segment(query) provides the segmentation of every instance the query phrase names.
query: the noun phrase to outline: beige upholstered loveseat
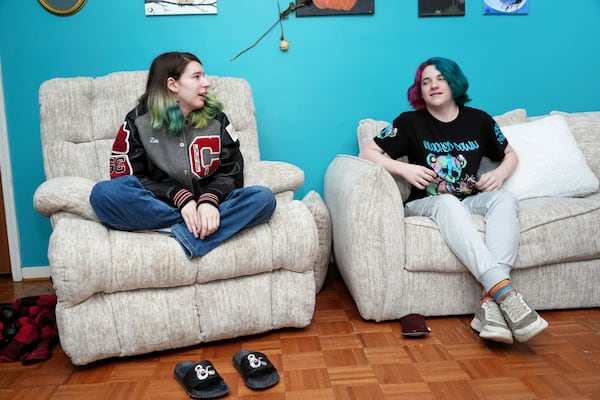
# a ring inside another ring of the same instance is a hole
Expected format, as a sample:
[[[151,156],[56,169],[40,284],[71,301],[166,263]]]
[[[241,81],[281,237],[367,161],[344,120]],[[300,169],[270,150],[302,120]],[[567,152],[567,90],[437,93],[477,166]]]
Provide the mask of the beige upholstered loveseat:
[[[523,192],[519,212],[521,243],[512,276],[516,286],[534,307],[541,310],[600,306],[600,196],[597,178],[600,174],[600,112],[570,113],[551,112],[548,116],[527,117],[524,109],[517,109],[495,118],[506,132],[513,131],[514,146],[524,164],[518,179],[525,182],[524,189],[536,188],[537,194]],[[482,289],[444,242],[434,222],[426,217],[404,217],[403,202],[408,193],[408,185],[400,179],[395,179],[380,166],[351,155],[337,155],[326,172],[324,195],[333,223],[333,245],[336,264],[363,318],[378,321],[396,319],[408,313],[418,313],[428,316],[471,314],[475,308]],[[358,125],[359,148],[375,135],[389,122],[364,119]],[[577,168],[566,165],[574,161],[577,152],[566,149],[569,142],[583,154]],[[583,197],[562,197],[570,185],[578,186]],[[543,154],[542,147],[559,147],[558,157]],[[542,170],[534,170],[529,161],[538,156]],[[479,229],[484,235],[485,225],[481,217],[473,217]],[[562,190],[563,195],[556,196],[550,193]],[[558,131],[566,134],[557,138]]]
[[[144,91],[147,73],[143,71],[115,73],[100,77],[56,78],[43,83],[39,91],[42,145],[46,180],[35,192],[34,204],[39,213],[50,217],[53,229],[48,251],[52,281],[58,298],[56,312],[61,346],[74,364],[85,364],[108,357],[133,355],[257,333],[284,327],[305,327],[311,322],[317,293],[323,284],[330,256],[331,226],[328,212],[320,196],[313,190],[301,200],[294,200],[294,192],[304,183],[303,170],[287,163],[260,160],[254,102],[249,84],[244,79],[210,76],[212,89],[216,92],[239,136],[245,161],[245,185],[261,184],[272,188],[277,197],[277,207],[271,222],[244,230],[205,256],[188,260],[179,244],[168,236],[146,232],[127,232],[111,230],[99,222],[88,202],[90,190],[96,181],[108,178],[108,163],[113,139],[124,117]]]

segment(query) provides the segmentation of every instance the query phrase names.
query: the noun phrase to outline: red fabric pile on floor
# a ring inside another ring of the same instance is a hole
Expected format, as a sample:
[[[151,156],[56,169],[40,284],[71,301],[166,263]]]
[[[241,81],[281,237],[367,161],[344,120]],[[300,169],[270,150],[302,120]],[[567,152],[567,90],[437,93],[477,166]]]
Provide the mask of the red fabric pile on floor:
[[[24,364],[29,364],[50,359],[50,347],[58,338],[58,333],[55,315],[55,308],[57,300],[55,295],[42,295],[19,298],[12,305],[3,304],[0,308],[0,360],[7,362],[15,362],[20,360]]]

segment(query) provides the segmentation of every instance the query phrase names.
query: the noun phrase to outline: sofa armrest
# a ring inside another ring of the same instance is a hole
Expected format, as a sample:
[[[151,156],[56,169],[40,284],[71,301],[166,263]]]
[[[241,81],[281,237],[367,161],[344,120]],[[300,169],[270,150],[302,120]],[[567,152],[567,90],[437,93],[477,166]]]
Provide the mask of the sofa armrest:
[[[396,271],[403,269],[405,262],[405,233],[403,204],[400,191],[393,177],[380,165],[348,155],[338,155],[329,166],[324,179],[324,198],[331,215],[333,228],[333,246],[336,263],[345,282],[357,304],[360,313],[378,320],[378,310],[359,309],[370,304],[383,304],[384,289],[388,278],[398,274],[386,269],[393,267]]]
[[[247,163],[244,167],[244,184],[247,186],[256,185],[260,185],[268,187],[276,194],[288,191],[294,192],[302,186],[304,182],[304,173],[302,169],[290,163],[278,161],[256,161],[258,162]]]
[[[89,202],[89,196],[92,189],[96,182],[86,178],[71,176],[69,177],[59,177],[50,179],[41,184],[36,190],[33,198],[34,208],[42,215],[49,217],[56,213],[63,211],[77,215],[85,219],[100,222]]]

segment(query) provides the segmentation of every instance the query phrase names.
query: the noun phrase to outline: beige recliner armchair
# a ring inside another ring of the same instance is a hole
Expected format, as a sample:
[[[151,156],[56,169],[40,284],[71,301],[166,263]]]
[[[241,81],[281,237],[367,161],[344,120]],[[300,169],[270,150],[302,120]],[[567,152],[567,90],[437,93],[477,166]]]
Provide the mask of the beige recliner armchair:
[[[109,178],[108,162],[114,137],[126,113],[134,107],[145,86],[147,71],[115,72],[103,77],[56,78],[43,83],[39,91],[42,147],[47,181],[38,188],[33,199],[37,211],[50,218],[53,227],[48,250],[51,275],[58,300],[56,314],[62,348],[75,364],[81,365],[104,358],[139,354],[263,332],[284,327],[306,327],[312,320],[316,295],[325,279],[331,248],[331,223],[327,209],[317,192],[311,191],[301,200],[294,200],[294,192],[304,183],[304,172],[297,167],[284,162],[260,160],[255,110],[250,86],[244,79],[210,76],[211,84],[239,135],[245,162],[245,185],[268,185],[277,197],[277,208],[270,222],[244,230],[205,256],[188,260],[175,239],[157,233],[115,231],[99,222],[88,201],[90,191],[95,182]]]

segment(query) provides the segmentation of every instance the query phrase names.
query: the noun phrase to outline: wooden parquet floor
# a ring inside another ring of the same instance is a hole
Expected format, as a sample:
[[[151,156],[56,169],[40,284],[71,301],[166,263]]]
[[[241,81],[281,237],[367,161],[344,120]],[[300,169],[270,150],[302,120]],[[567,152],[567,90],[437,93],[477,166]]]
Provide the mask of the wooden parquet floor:
[[[189,398],[172,376],[173,367],[178,361],[209,359],[230,387],[230,394],[225,398],[302,400],[311,399],[487,399],[559,399],[582,400],[600,399],[600,308],[541,312],[550,325],[548,329],[527,343],[507,345],[481,340],[469,326],[471,315],[428,319],[432,332],[426,339],[409,339],[401,337],[399,321],[379,323],[362,320],[334,266],[318,299],[312,324],[304,329],[283,329],[261,335],[199,345],[194,347],[120,359],[103,360],[81,367],[73,366],[57,344],[54,348],[52,358],[41,363],[25,366],[20,363],[0,363],[0,399],[65,400],[141,399],[145,400],[184,399]],[[264,352],[279,370],[282,379],[275,387],[263,392],[254,392],[246,388],[231,362],[232,355],[241,347]],[[6,276],[0,280],[0,302],[12,302],[15,298],[53,292],[48,281],[13,283]]]

